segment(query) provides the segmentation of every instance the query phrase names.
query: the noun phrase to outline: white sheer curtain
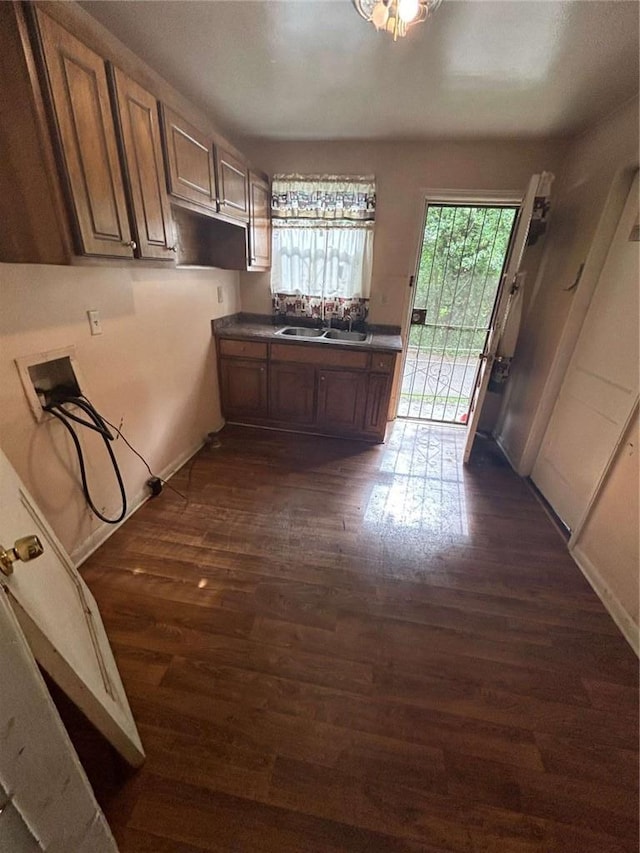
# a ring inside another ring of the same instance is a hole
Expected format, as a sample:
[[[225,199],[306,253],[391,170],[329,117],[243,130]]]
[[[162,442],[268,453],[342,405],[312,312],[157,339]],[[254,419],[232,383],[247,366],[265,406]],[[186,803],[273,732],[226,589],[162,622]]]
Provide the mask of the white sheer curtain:
[[[369,299],[370,293],[375,207],[375,184],[372,177],[324,176],[306,176],[291,175],[273,177],[273,250],[271,288],[274,294],[296,294],[323,298]]]
[[[274,220],[273,236],[272,289],[273,293],[302,294],[321,297],[369,298],[370,290],[373,243],[373,232],[370,227],[296,226],[277,227]]]

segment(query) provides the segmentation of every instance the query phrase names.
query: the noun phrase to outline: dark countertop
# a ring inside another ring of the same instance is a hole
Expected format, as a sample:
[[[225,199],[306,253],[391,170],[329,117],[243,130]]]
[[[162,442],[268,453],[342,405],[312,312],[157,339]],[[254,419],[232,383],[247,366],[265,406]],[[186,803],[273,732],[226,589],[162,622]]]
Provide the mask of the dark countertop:
[[[230,318],[222,318],[224,322],[213,321],[213,334],[220,338],[226,338],[252,340],[309,346],[332,346],[336,348],[352,350],[402,352],[402,340],[400,334],[391,334],[379,331],[375,328],[367,333],[371,336],[364,342],[343,342],[332,340],[313,338],[289,337],[275,334],[278,330],[287,326],[295,326],[295,321],[282,325],[275,326],[272,322]]]

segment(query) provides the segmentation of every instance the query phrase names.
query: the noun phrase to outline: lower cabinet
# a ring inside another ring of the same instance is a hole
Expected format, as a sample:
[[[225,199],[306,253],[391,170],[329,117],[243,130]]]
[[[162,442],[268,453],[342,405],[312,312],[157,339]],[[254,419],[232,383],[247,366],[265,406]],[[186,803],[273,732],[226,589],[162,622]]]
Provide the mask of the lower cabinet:
[[[371,373],[368,379],[368,386],[363,425],[364,432],[374,435],[384,434],[386,427],[391,389],[391,375]]]
[[[268,417],[268,391],[266,362],[257,360],[229,358],[220,358],[220,379],[223,408],[225,416],[230,419],[242,419],[257,420]]]
[[[346,370],[324,370],[320,369],[318,377],[318,399],[316,423],[327,431],[348,432],[362,432],[363,414],[366,398],[368,376],[366,372]]]
[[[273,420],[300,425],[309,425],[315,422],[315,401],[316,369],[313,365],[282,363],[272,363],[269,372],[269,415]]]
[[[221,339],[218,345],[221,394],[223,414],[228,420],[340,436],[356,437],[373,442],[384,440],[395,360],[395,353],[357,351],[334,348],[307,348],[299,345],[269,344],[247,340]]]

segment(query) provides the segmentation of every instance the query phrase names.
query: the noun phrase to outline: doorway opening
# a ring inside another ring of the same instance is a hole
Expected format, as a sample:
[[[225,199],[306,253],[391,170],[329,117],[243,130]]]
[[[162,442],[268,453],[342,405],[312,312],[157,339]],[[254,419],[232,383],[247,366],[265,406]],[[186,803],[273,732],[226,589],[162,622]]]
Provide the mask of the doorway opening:
[[[479,358],[483,353],[518,209],[518,205],[427,203],[421,250],[415,280],[411,318],[397,417],[449,423],[466,423],[472,397]]]

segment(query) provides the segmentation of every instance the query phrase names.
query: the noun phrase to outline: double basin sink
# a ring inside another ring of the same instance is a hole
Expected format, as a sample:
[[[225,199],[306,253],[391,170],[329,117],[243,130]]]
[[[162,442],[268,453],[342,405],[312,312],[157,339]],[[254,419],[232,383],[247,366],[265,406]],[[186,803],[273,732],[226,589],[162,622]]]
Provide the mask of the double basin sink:
[[[346,331],[334,329],[323,330],[304,327],[286,327],[277,331],[275,335],[320,341],[328,341],[352,344],[365,342],[371,337],[366,333],[355,331]]]

